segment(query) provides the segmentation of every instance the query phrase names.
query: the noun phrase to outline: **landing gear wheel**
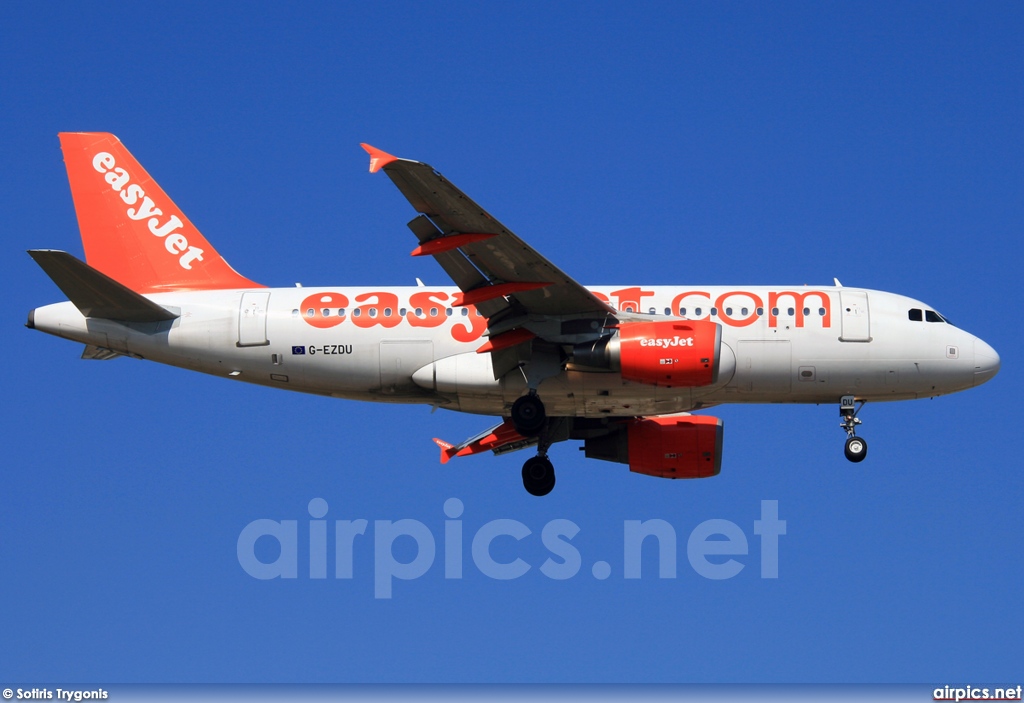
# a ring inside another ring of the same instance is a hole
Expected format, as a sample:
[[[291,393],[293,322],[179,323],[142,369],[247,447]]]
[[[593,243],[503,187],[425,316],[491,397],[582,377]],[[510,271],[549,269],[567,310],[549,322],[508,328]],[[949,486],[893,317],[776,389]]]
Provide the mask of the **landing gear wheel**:
[[[845,395],[840,400],[840,414],[842,419],[840,426],[848,435],[844,451],[846,458],[851,462],[857,463],[863,461],[867,453],[867,444],[865,440],[855,435],[856,427],[861,424],[861,419],[856,416],[866,403],[862,400],[858,404],[855,395]]]
[[[859,437],[851,436],[846,441],[844,452],[847,459],[852,462],[856,463],[864,460],[867,454],[867,444],[865,440]]]
[[[546,413],[543,403],[537,395],[531,393],[516,400],[511,409],[511,418],[517,432],[525,437],[532,437],[540,435],[546,423]]]
[[[555,484],[555,475],[553,465],[546,457],[536,456],[526,461],[522,470],[522,476],[525,489],[532,495],[540,497],[549,494]]]

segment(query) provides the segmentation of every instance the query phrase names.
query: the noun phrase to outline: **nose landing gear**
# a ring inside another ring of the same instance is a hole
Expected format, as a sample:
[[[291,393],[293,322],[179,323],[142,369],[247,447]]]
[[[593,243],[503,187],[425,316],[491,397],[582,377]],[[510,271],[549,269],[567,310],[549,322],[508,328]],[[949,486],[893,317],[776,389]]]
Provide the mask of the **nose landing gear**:
[[[860,462],[866,457],[867,449],[867,442],[862,438],[854,436],[849,437],[845,445],[844,452],[847,459],[852,462]]]
[[[865,400],[857,404],[854,395],[842,396],[840,403],[840,414],[842,418],[840,427],[845,430],[848,436],[844,449],[844,454],[849,461],[856,463],[863,461],[867,454],[867,442],[862,438],[856,436],[856,426],[863,422],[856,416],[864,406]]]

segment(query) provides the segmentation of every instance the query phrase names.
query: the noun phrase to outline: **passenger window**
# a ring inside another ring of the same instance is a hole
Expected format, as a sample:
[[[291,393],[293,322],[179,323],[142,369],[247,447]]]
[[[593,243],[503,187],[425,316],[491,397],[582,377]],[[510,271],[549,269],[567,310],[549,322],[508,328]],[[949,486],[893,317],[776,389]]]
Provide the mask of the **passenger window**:
[[[468,308],[464,307],[461,310],[461,314],[463,317],[468,316],[469,312]]]
[[[776,317],[779,315],[779,310],[776,306],[771,309],[771,314]]]
[[[388,317],[392,316],[392,310],[390,307],[386,307],[384,311],[384,317]]]
[[[694,313],[696,317],[700,317],[702,313],[702,308],[697,307],[699,308],[695,308]]]
[[[733,308],[729,307],[728,306],[725,310],[725,314],[728,316],[732,316],[733,312]]]
[[[415,311],[415,315],[418,317],[422,317],[423,313],[422,308],[416,308]]]
[[[376,308],[371,308],[368,312],[369,316],[371,317],[375,317],[377,316],[377,312]]]
[[[679,310],[678,315],[681,316],[685,316],[686,314],[686,308],[684,307],[680,307]]]
[[[652,307],[650,308],[649,309],[649,314],[654,315],[656,314],[656,308]]]
[[[712,316],[716,316],[718,312],[717,308],[716,307],[712,307],[710,313]]]
[[[330,309],[325,308],[321,310],[322,315],[325,317],[329,317],[331,312]]]
[[[431,308],[430,312],[430,316],[432,317],[436,317],[438,313],[437,312],[437,308]]]
[[[298,309],[293,309],[292,314],[293,317],[297,317],[300,316],[300,310]]]
[[[819,308],[818,311],[819,316],[824,317],[826,313],[826,312],[825,308],[821,307],[823,308]]]
[[[446,311],[446,316],[452,316],[453,312],[453,309],[451,308],[447,308]]]
[[[803,311],[803,315],[807,316],[810,315],[810,309],[808,308],[804,308]]]
[[[361,316],[361,312],[362,312],[360,308],[356,308],[355,310],[354,308],[352,315],[353,317],[357,317]]]
[[[671,314],[671,309],[669,308],[665,308],[664,314],[667,316],[670,316]]]
[[[908,313],[909,319],[911,321],[923,321],[923,314],[921,309],[910,309]]]
[[[399,316],[404,317],[407,315],[407,309],[402,307],[399,311]]]
[[[759,306],[756,310],[757,315],[759,316],[763,316],[764,312],[764,308],[760,307]]]
[[[315,310],[312,308],[308,309],[307,308],[306,316],[310,318],[314,317],[315,315]]]
[[[340,317],[344,317],[346,313],[346,309],[344,308],[339,308],[338,312],[338,316]]]
[[[794,316],[795,312],[794,308],[788,308],[787,311],[787,315],[791,317]]]

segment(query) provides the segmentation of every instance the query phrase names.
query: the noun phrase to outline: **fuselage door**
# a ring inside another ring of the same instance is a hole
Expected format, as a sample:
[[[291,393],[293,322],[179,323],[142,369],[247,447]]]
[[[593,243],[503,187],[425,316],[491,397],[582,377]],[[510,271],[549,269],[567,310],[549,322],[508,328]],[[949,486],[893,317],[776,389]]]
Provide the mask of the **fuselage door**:
[[[246,292],[242,294],[239,313],[237,346],[241,347],[269,345],[269,341],[267,337],[267,312],[270,294],[269,292],[258,291],[260,292]]]
[[[867,293],[863,291],[839,290],[842,313],[842,334],[839,341],[848,342],[871,342],[870,323]]]

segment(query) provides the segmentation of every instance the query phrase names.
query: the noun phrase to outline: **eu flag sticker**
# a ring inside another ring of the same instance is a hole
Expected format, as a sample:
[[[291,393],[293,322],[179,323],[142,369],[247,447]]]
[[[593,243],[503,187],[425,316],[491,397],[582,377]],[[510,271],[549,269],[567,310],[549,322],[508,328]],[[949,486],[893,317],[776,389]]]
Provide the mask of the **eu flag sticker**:
[[[292,355],[305,355],[306,351],[306,346],[292,346],[291,351]]]

